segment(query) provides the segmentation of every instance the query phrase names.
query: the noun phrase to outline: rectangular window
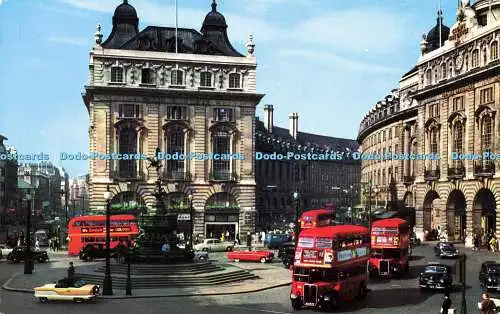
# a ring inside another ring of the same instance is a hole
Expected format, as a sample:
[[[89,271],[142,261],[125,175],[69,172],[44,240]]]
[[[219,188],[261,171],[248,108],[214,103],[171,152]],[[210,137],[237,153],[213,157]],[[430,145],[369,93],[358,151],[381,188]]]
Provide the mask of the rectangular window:
[[[490,57],[491,61],[498,59],[498,41],[496,41],[492,43],[490,47]]]
[[[168,107],[167,108],[167,119],[170,120],[187,120],[187,107],[179,106],[170,106]]]
[[[394,133],[394,137],[397,138],[398,138],[400,133],[400,129],[399,126],[395,126]]]
[[[200,77],[200,86],[203,87],[212,87],[212,73],[210,72],[201,72]]]
[[[171,85],[176,86],[183,86],[183,76],[184,72],[181,70],[176,69],[171,72]]]
[[[229,108],[215,108],[214,111],[214,120],[220,122],[229,122],[233,121],[234,116],[233,115],[233,109]]]
[[[471,63],[472,68],[474,68],[478,66],[479,66],[479,49],[478,51],[477,49],[472,52],[472,65]]]
[[[383,134],[383,141],[387,140],[386,139],[386,132],[384,129]]]
[[[464,96],[460,96],[453,99],[453,111],[457,111],[465,109],[464,108]]]
[[[233,73],[229,74],[229,88],[232,89],[237,89],[241,88],[240,83],[241,79],[241,75],[237,73]]]
[[[429,105],[429,118],[436,117],[440,116],[439,115],[439,108],[438,104],[431,104],[433,105]]]
[[[489,88],[487,88],[480,91],[480,99],[479,103],[482,104],[486,104],[492,102],[493,102],[493,88],[491,87]]]
[[[141,117],[140,110],[140,105],[136,104],[121,104],[119,108],[119,117],[122,118],[139,118]]]
[[[144,84],[154,84],[155,81],[154,72],[153,70],[149,68],[144,68],[146,69],[142,69],[141,74],[141,83]]]
[[[116,66],[111,68],[111,82],[116,83],[122,83],[123,81],[123,68]]]
[[[479,26],[481,26],[482,27],[487,25],[487,14],[482,14],[484,15],[479,15],[478,18],[478,22]]]

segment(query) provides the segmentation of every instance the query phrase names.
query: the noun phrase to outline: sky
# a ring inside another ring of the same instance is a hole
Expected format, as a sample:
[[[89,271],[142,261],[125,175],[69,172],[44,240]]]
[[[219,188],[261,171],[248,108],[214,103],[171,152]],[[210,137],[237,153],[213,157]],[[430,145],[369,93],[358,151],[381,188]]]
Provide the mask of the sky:
[[[423,34],[435,26],[440,0],[218,0],[218,10],[227,18],[229,39],[240,52],[246,53],[245,44],[250,33],[254,36],[256,57],[258,62],[257,79],[257,91],[266,95],[257,108],[257,114],[262,117],[264,104],[274,104],[274,125],[288,128],[288,115],[292,112],[299,112],[298,131],[355,139],[360,121],[369,109],[398,85],[400,77],[414,66],[419,56],[419,44]],[[101,24],[105,40],[112,29],[112,16],[115,9],[123,0],[0,0],[0,134],[8,138],[6,143],[16,148],[19,153],[47,153],[55,164],[64,167],[72,177],[88,172],[88,161],[59,161],[60,152],[88,152],[88,113],[80,96],[88,79],[89,52],[93,44],[93,36],[97,24]],[[140,30],[149,25],[164,26],[175,26],[175,0],[128,0],[138,11]],[[211,0],[178,0],[178,26],[200,30],[205,15],[210,11]],[[444,24],[450,26],[455,20],[457,0],[443,0]]]

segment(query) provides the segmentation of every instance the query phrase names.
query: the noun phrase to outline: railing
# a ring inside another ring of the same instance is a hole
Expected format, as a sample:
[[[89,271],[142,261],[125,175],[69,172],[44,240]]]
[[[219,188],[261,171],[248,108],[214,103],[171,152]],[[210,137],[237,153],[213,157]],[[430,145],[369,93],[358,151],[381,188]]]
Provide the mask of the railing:
[[[403,179],[403,183],[407,185],[412,184],[413,184],[415,180],[415,176],[411,175],[409,176],[404,176]]]
[[[192,177],[190,172],[180,171],[164,171],[162,174],[162,179],[169,181],[191,181],[192,179]]]
[[[125,170],[115,170],[111,172],[113,179],[120,180],[145,180],[145,174],[142,170],[132,169],[134,170],[127,169],[123,169]]]
[[[493,160],[475,160],[474,163],[474,176],[479,177],[492,177],[495,173],[495,165]]]
[[[438,166],[431,169],[424,169],[424,179],[427,181],[434,181],[440,178],[440,170],[439,166]]]
[[[457,162],[453,164],[452,167],[448,167],[448,178],[453,179],[459,179],[464,177],[465,175],[465,167],[463,163],[464,162]]]
[[[209,173],[209,181],[237,181],[238,179],[236,173],[231,173],[227,171],[213,171]]]

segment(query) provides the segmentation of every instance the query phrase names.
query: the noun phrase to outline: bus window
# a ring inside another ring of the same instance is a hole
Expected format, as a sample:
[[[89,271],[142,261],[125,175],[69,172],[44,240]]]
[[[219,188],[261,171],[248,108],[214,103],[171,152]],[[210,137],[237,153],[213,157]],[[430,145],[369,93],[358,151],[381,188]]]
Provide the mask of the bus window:
[[[105,237],[96,237],[96,242],[105,242]]]
[[[127,237],[119,237],[119,242],[126,241],[128,241],[129,238]]]
[[[113,237],[111,237],[111,241],[114,242],[118,241],[117,240],[117,237],[115,236]]]

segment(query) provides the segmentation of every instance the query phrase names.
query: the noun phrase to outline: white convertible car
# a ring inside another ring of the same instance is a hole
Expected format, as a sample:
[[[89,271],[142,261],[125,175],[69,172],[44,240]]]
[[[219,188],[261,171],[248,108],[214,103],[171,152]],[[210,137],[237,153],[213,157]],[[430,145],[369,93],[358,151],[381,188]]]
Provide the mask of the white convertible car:
[[[48,284],[34,288],[35,296],[40,302],[45,303],[51,300],[68,300],[80,303],[86,301],[95,301],[100,294],[100,288],[98,285],[88,284],[85,281],[77,279],[72,279],[64,278],[56,283]]]

